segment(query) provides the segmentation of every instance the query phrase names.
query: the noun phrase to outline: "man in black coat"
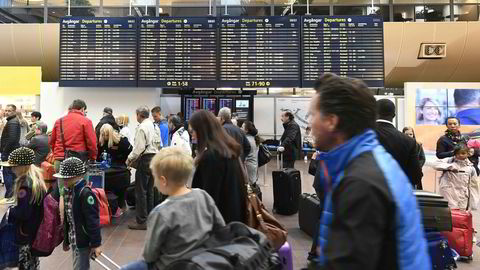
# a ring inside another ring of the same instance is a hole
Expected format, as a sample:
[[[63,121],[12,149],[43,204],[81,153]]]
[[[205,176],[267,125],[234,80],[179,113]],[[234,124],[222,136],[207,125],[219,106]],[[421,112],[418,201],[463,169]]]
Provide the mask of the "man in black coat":
[[[105,107],[103,111],[103,116],[100,121],[95,128],[95,130],[97,138],[97,142],[98,142],[100,134],[100,130],[103,125],[106,124],[110,124],[115,130],[120,131],[120,128],[116,122],[115,118],[113,116],[113,111],[111,108],[107,107]]]
[[[284,132],[280,140],[281,145],[284,149],[283,156],[283,168],[294,168],[295,160],[297,160],[300,156],[302,145],[301,135],[301,131],[299,126],[294,119],[294,116],[291,112],[287,111],[281,114],[281,118],[282,124],[283,122]]]
[[[237,126],[232,123],[231,118],[231,112],[230,108],[226,107],[222,108],[221,108],[218,114],[218,118],[220,122],[223,126],[228,134],[232,137],[241,145],[243,150],[241,155],[242,159],[242,161],[245,161],[246,156],[250,153],[251,149],[251,146],[244,132]]]
[[[5,114],[7,118],[7,122],[5,126],[1,135],[0,144],[1,161],[8,161],[8,157],[12,151],[19,147],[20,135],[21,133],[20,128],[20,124],[16,115],[16,106],[12,104],[6,105]],[[10,167],[3,167],[3,177],[5,184],[6,191],[4,199],[0,200],[0,204],[7,204],[14,203],[13,190],[15,175]]]
[[[377,100],[377,110],[378,116],[376,133],[377,133],[379,142],[383,145],[387,152],[390,153],[399,164],[409,179],[413,187],[420,187],[423,174],[419,161],[416,149],[416,141],[396,129],[392,122],[395,115],[395,105],[391,100],[385,99]]]
[[[42,162],[43,162],[50,151],[49,139],[46,133],[47,133],[47,129],[48,129],[46,124],[42,122],[37,122],[35,128],[35,136],[31,139],[29,144],[26,146],[31,149],[35,152],[35,162],[34,164],[40,167]]]

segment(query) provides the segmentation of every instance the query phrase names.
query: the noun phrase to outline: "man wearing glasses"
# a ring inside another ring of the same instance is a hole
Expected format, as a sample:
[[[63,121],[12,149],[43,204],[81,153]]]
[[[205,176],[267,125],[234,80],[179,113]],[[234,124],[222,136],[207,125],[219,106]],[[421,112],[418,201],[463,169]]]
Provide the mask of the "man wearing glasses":
[[[12,104],[8,104],[5,110],[5,114],[7,122],[2,132],[0,141],[0,145],[1,161],[7,161],[9,156],[11,152],[20,146],[19,142],[20,140],[20,124],[16,116],[16,106]],[[5,184],[6,191],[5,194],[5,198],[0,200],[0,204],[10,204],[14,203],[13,193],[13,189],[15,176],[11,168],[3,167],[3,177]]]

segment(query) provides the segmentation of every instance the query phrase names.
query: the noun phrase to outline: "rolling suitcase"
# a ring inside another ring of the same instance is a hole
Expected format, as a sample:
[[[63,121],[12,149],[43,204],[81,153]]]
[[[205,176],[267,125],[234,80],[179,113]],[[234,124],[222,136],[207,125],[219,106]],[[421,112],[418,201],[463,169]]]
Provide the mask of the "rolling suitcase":
[[[448,270],[456,268],[456,263],[451,249],[450,249],[448,241],[438,232],[427,232],[426,236],[428,244],[429,252],[432,264],[432,269],[439,270]]]
[[[280,169],[272,172],[274,200],[273,207],[273,212],[283,215],[292,215],[298,212],[299,203],[301,191],[301,179],[300,172],[293,168],[283,168],[283,157],[280,153],[280,164],[278,160],[279,155],[277,153],[277,162],[279,168]]]
[[[434,193],[420,190],[416,190],[414,193],[418,202],[420,209],[422,213],[423,224],[425,229],[431,231],[452,231],[452,218],[450,209],[448,205],[448,201],[444,199],[441,195]]]
[[[303,193],[300,197],[298,216],[298,220],[300,229],[308,235],[313,238],[316,233],[318,229],[318,223],[320,216],[321,207],[320,206],[320,201],[316,194]]]
[[[454,250],[458,252],[461,257],[465,257],[471,260],[473,253],[473,240],[474,230],[473,225],[472,216],[471,212],[458,209],[452,209],[453,230],[451,231],[441,232],[447,238],[450,245]]]

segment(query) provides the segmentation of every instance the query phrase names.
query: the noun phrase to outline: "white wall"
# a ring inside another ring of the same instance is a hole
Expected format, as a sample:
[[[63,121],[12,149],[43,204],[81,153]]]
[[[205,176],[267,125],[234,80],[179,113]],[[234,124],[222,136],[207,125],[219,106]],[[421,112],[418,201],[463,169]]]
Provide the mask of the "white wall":
[[[58,86],[58,82],[52,83],[44,83],[41,84],[40,107],[40,111],[42,114],[42,119],[48,126],[50,130],[57,119],[66,113],[68,107],[74,99],[81,99],[85,101],[87,105],[87,117],[91,119],[94,126],[98,123],[102,116],[104,107],[112,107],[114,116],[125,114],[129,116],[130,122],[129,127],[133,133],[137,124],[135,111],[138,106],[146,105],[150,108],[160,104],[160,89],[152,88],[96,88],[92,87],[86,88],[64,88]]]

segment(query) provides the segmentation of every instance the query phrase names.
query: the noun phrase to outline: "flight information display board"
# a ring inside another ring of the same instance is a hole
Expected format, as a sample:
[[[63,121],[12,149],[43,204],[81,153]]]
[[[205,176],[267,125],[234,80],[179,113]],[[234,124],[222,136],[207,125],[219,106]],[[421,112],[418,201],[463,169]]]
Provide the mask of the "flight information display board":
[[[213,88],[217,87],[217,19],[214,17],[166,17],[164,18],[153,17],[149,18],[139,18],[139,68],[138,72],[139,80],[138,85],[149,87],[190,87],[197,88],[208,87]]]
[[[302,52],[303,70],[302,87],[307,88],[313,86],[317,78],[323,73],[331,72],[341,76],[346,76],[361,79],[370,87],[384,87],[383,21],[381,17],[369,16],[303,16],[302,19]]]
[[[103,86],[107,87],[124,86],[137,86],[137,26],[135,18],[98,18],[66,17],[60,19],[60,62],[59,85],[64,87],[81,86]]]
[[[275,87],[300,87],[300,17],[278,16],[261,17],[221,17],[219,22],[220,34],[220,42],[219,87],[234,87],[239,88],[258,87],[262,88]]]

